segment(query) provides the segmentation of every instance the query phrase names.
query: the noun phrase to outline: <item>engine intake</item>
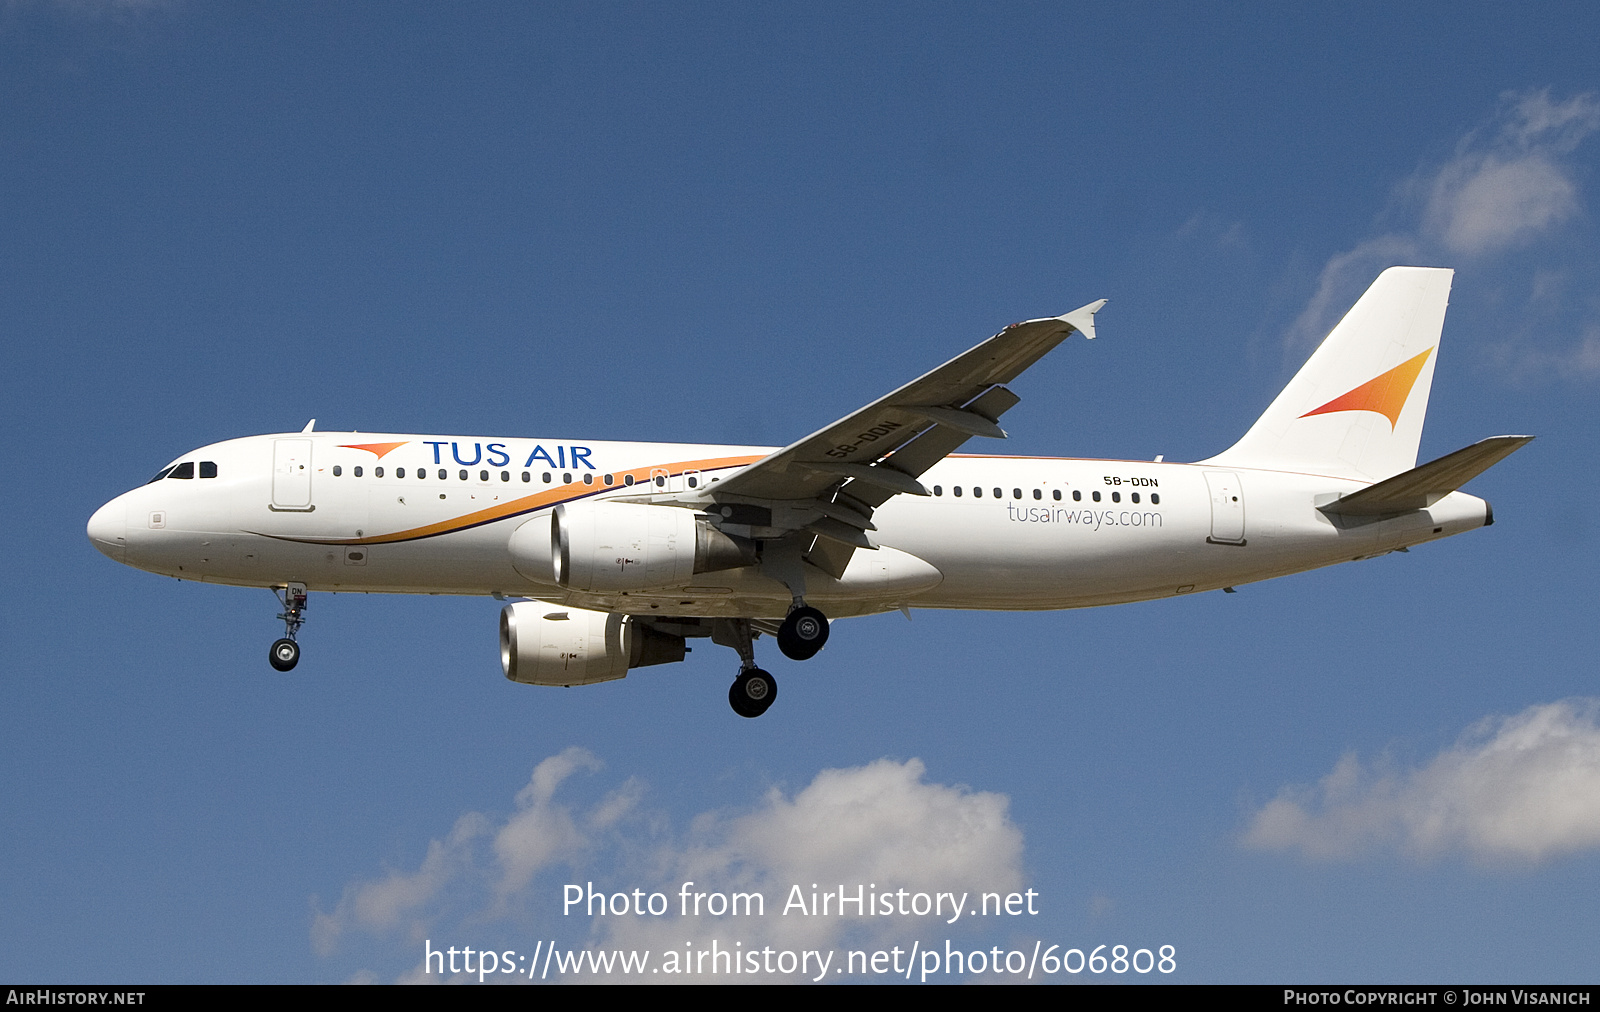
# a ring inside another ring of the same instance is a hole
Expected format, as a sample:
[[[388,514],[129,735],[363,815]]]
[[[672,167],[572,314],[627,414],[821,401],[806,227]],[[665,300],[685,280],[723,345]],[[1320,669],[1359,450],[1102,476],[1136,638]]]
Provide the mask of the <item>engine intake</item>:
[[[623,678],[629,669],[683,660],[687,652],[685,637],[662,633],[627,616],[529,601],[507,605],[501,612],[500,635],[502,665],[507,679],[527,684],[573,686]]]

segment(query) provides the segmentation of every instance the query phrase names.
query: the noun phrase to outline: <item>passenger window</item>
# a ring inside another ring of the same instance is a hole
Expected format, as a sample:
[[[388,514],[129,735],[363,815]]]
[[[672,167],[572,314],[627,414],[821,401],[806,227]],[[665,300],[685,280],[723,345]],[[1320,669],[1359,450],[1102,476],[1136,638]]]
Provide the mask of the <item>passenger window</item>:
[[[1057,489],[1052,491],[1052,496],[1055,501],[1062,501],[1062,495],[1061,490]]]
[[[1113,491],[1111,495],[1112,495],[1112,502],[1119,503],[1121,500],[1120,492]]]
[[[586,485],[592,485],[594,480],[592,473],[586,473],[583,476],[583,483]]]
[[[983,493],[981,487],[974,487],[972,491],[973,497],[977,498],[981,498]]]
[[[1081,501],[1082,497],[1081,490],[1073,490],[1072,497],[1074,501]]]
[[[333,465],[332,472],[333,476],[342,476],[342,469],[340,465]]]
[[[664,487],[666,483],[666,477],[663,475],[659,475],[654,478],[655,484],[659,487]]]
[[[1013,499],[1022,499],[1022,493],[1020,488],[1013,488]]]
[[[932,490],[933,491],[933,495],[937,497],[942,496],[942,487],[938,485],[935,485]]]
[[[363,476],[363,466],[358,465],[353,468],[353,473],[355,477],[359,478]]]
[[[463,468],[459,472],[459,479],[464,481],[468,480],[469,474],[467,470]],[[441,472],[441,477],[445,477],[444,476]]]
[[[993,491],[994,498],[998,499],[1003,498],[1003,493],[1002,489],[998,488],[994,488]]]
[[[613,485],[614,481],[614,476],[611,474],[605,474],[604,477],[604,484],[608,486]]]
[[[384,468],[381,466],[377,466],[374,471],[375,477],[381,478],[384,477]],[[403,478],[403,468],[399,476]]]
[[[1140,493],[1135,492],[1131,494],[1131,502],[1137,505],[1140,501]]]
[[[184,462],[174,467],[168,475],[169,478],[180,479],[193,479],[194,475],[194,462]]]
[[[523,483],[531,483],[531,473],[527,471],[523,471],[521,475],[521,479]]]
[[[1038,500],[1042,499],[1042,490],[1035,488],[1032,493],[1034,499]]]
[[[501,475],[501,479],[503,483],[511,480],[509,471],[502,471]]]
[[[438,471],[438,478],[441,480],[447,480],[447,469],[440,468]],[[465,470],[462,473],[462,478],[464,479],[466,475]]]
[[[1160,497],[1158,493],[1151,493],[1150,500],[1152,504],[1160,504]]]
[[[630,487],[636,482],[632,474],[624,476],[624,485]]]
[[[1097,502],[1101,501],[1101,495],[1100,491],[1092,491],[1092,497],[1093,501]]]
[[[963,493],[962,487],[958,486],[954,486],[952,490],[954,497],[961,497]]]
[[[549,472],[542,472],[542,483],[548,484],[552,482],[552,474]]]
[[[486,470],[480,470],[479,480],[486,482],[489,480],[489,472]]]
[[[562,476],[563,484],[572,484],[572,477],[570,472],[563,472]]]
[[[218,471],[216,463],[211,461],[202,461],[200,464],[200,478],[213,478],[217,477]]]

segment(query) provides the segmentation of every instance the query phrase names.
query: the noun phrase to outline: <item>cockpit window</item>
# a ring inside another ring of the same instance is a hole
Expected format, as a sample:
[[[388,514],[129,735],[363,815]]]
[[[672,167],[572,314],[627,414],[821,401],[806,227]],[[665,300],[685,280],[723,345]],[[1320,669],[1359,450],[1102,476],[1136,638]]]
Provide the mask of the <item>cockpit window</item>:
[[[149,483],[154,483],[166,478],[176,465],[173,465],[163,469],[150,479]]]
[[[218,468],[216,463],[211,461],[201,461],[199,467],[199,474],[200,478],[215,478],[218,474]]]
[[[188,461],[177,465],[168,473],[167,477],[174,479],[194,479],[194,462]]]

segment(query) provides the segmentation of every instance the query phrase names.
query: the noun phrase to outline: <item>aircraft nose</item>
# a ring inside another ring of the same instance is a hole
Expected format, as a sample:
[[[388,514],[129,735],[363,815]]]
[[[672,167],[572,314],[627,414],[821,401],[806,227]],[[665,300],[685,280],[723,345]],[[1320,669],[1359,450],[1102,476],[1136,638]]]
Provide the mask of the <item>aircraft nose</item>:
[[[123,562],[127,543],[126,518],[126,505],[119,497],[99,508],[90,519],[87,525],[87,534],[94,547],[115,561]]]

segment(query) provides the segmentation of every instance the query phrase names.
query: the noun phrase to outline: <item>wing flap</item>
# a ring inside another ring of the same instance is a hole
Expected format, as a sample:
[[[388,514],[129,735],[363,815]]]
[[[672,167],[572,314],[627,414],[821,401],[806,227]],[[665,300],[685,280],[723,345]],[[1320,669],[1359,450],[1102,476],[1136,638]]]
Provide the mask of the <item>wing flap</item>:
[[[967,442],[972,436],[965,431],[940,424],[930,428],[892,455],[891,461],[896,470],[914,477],[918,477]],[[1020,402],[1020,398],[1007,388],[996,385],[963,407],[964,412],[977,416],[995,419]],[[878,488],[853,481],[844,486],[842,492],[868,507],[877,507],[893,496]]]

